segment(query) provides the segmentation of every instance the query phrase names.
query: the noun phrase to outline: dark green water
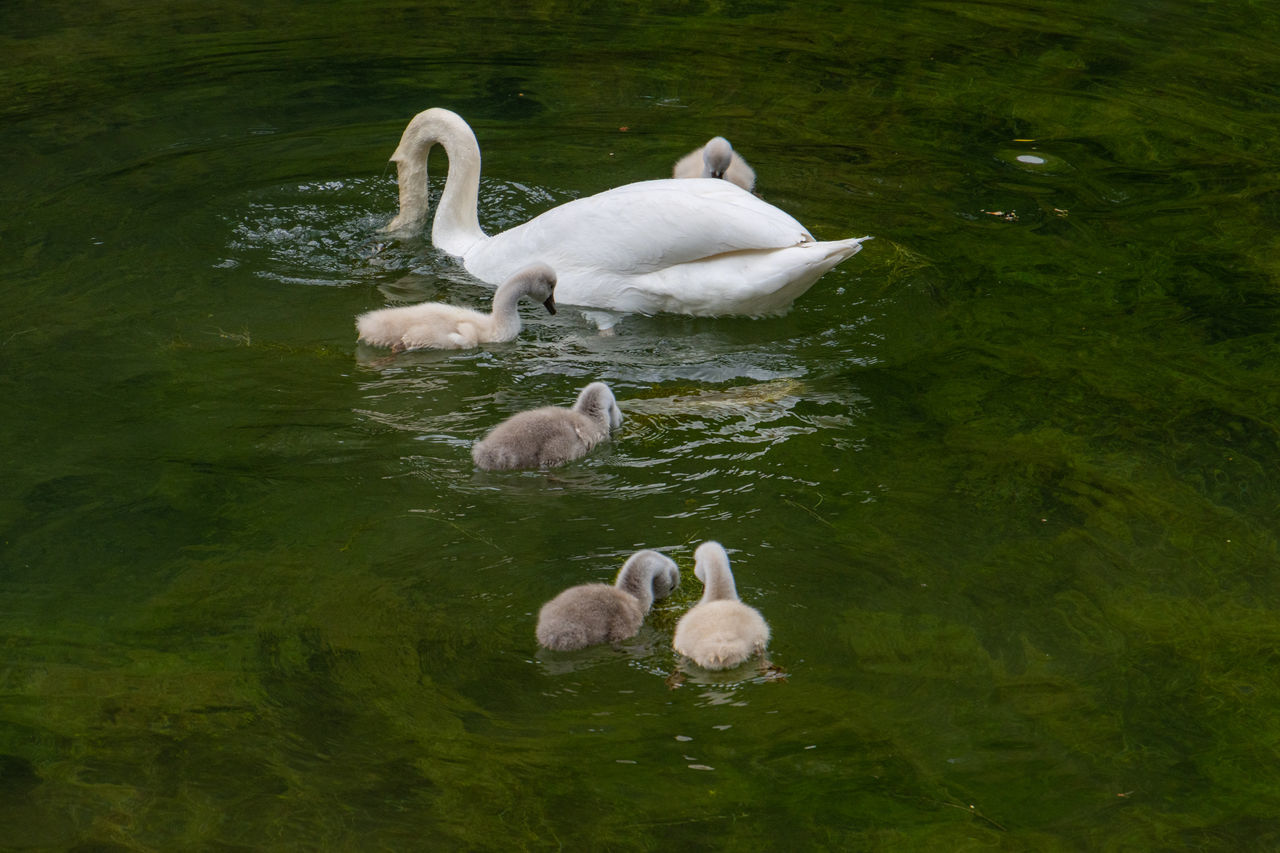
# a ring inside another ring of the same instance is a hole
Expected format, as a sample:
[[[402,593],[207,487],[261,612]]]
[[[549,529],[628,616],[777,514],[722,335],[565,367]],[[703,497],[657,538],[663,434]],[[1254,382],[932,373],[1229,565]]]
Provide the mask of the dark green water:
[[[1266,3],[577,4],[547,2],[493,15],[462,3],[10,3],[0,7],[0,390],[0,649],[0,848],[16,850],[455,849],[1268,850],[1280,847],[1280,478],[1280,11]],[[486,158],[480,219],[492,233],[566,199],[666,173],[677,156],[721,132],[756,166],[760,192],[824,238],[877,235],[779,319],[628,318],[604,338],[575,311],[530,317],[520,341],[464,354],[415,354],[384,363],[354,347],[353,316],[393,300],[438,298],[480,306],[488,295],[425,240],[390,243],[377,232],[396,209],[389,155],[409,117],[428,106],[449,106],[473,123]],[[782,682],[746,670],[668,688],[673,623],[698,595],[691,550],[710,537],[731,548],[740,592],[770,620]],[[566,585],[610,577],[636,547],[663,548],[687,577],[633,642],[572,654],[538,652],[532,635],[536,608]],[[613,445],[553,474],[481,475],[470,466],[469,443],[513,410],[568,400],[595,378],[613,384],[629,420]]]

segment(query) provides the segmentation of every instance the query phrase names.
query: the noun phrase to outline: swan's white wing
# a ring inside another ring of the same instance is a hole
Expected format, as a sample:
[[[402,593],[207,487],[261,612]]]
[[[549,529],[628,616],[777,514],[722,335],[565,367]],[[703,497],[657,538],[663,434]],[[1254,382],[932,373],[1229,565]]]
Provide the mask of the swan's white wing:
[[[732,252],[782,248],[812,241],[810,233],[791,216],[728,182],[715,179],[664,179],[630,184],[583,199],[568,202],[476,246],[465,256],[466,267],[476,276],[487,281],[504,280],[518,267],[535,260],[548,263],[562,277],[571,270],[631,276],[642,275]]]
[[[782,312],[830,269],[858,252],[865,237],[839,241],[819,242],[812,241],[780,249],[729,252],[689,264],[684,264],[625,279],[596,276],[572,277],[566,282],[563,276],[557,288],[565,304],[584,304],[649,314],[667,312],[704,316],[740,315],[757,316]]]

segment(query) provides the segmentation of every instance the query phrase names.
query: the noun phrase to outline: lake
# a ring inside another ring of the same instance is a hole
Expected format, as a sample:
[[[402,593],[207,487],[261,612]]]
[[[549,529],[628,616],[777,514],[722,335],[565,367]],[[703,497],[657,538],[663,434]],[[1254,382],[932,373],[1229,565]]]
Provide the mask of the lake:
[[[0,848],[39,851],[530,849],[959,850],[1271,850],[1280,847],[1280,165],[1280,9],[1265,3],[976,2],[523,4],[500,12],[462,2],[17,2],[1,9],[0,372],[4,486],[0,498]],[[875,235],[778,317],[619,316],[611,335],[570,304],[553,317],[527,303],[518,340],[459,352],[388,353],[355,344],[354,317],[365,310],[432,299],[483,308],[492,295],[428,237],[383,233],[398,204],[391,154],[411,116],[439,105],[469,121],[483,152],[479,221],[493,234],[565,201],[669,173],[676,159],[720,133],[754,166],[758,192],[825,240]],[[539,606],[568,585],[612,580],[628,554],[646,547],[668,554],[684,575],[633,639],[576,652],[539,650],[533,631]],[[592,380],[609,382],[627,419],[612,442],[552,471],[479,472],[470,445],[512,412],[571,401]],[[714,674],[681,663],[670,646],[675,623],[700,597],[692,551],[709,539],[728,548],[740,595],[769,620],[774,678],[749,665]]]

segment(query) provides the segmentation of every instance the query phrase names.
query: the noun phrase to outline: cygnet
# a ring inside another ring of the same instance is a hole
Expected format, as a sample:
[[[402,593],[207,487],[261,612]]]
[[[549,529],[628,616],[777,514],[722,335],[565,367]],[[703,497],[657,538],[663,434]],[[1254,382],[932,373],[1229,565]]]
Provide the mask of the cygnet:
[[[482,469],[491,470],[553,467],[584,456],[622,423],[622,415],[610,387],[602,382],[593,382],[582,390],[572,408],[548,406],[519,413],[495,426],[487,436],[473,445],[472,455],[476,465]]]
[[[755,181],[755,172],[724,137],[716,136],[705,145],[686,155],[677,162],[673,171],[673,178],[723,178],[749,191],[753,190]]]
[[[522,328],[517,306],[519,299],[526,296],[543,304],[549,313],[555,314],[554,290],[557,275],[544,264],[535,264],[521,270],[498,287],[493,297],[491,314],[442,303],[428,303],[370,311],[357,317],[356,323],[360,340],[375,346],[390,347],[393,352],[427,348],[448,349],[472,348],[486,342],[503,342],[513,340]]]
[[[679,584],[679,571],[674,561],[654,550],[641,550],[632,555],[620,570],[614,585],[595,583],[575,586],[563,591],[541,608],[535,635],[541,645],[554,650],[566,651],[606,642],[614,642],[635,636],[654,600],[668,595]]]
[[[738,598],[727,554],[719,542],[707,541],[695,550],[695,574],[704,584],[704,593],[699,603],[689,610],[678,622],[673,639],[673,648],[705,669],[726,669],[740,664],[754,654],[763,654],[770,635],[769,627],[757,610],[742,603]]]

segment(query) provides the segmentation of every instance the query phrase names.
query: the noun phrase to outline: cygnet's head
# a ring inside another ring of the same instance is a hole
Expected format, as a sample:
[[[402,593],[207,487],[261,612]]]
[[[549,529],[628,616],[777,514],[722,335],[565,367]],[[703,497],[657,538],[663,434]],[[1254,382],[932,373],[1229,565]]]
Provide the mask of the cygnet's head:
[[[732,162],[733,150],[728,140],[723,137],[717,136],[710,140],[703,149],[704,169],[703,177],[718,178],[723,179]]]
[[[623,573],[638,573],[639,577],[650,578],[653,599],[661,599],[670,594],[679,584],[680,577],[678,568],[674,561],[662,553],[649,549],[645,549],[634,553],[623,567]]]
[[[707,566],[712,565],[723,566],[726,570],[729,566],[729,558],[723,546],[714,541],[708,541],[701,544],[695,551],[695,576],[705,584],[707,580]]]
[[[550,314],[556,314],[556,307],[554,299],[554,291],[557,281],[557,277],[554,271],[546,264],[536,263],[520,270],[513,277],[518,283],[519,290],[534,300],[542,303]]]
[[[611,430],[616,429],[621,425],[623,417],[614,395],[608,385],[603,382],[593,382],[584,388],[580,394],[575,405],[578,410],[586,412],[597,410],[606,413],[609,426]]]
[[[663,598],[670,594],[679,584],[679,570],[675,563],[664,555],[659,555],[663,561],[661,565],[655,569],[653,577],[653,590],[655,598]]]

